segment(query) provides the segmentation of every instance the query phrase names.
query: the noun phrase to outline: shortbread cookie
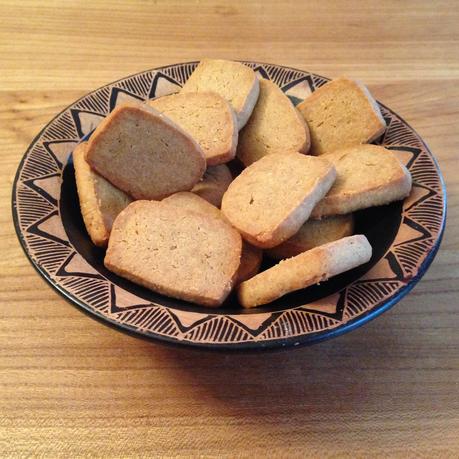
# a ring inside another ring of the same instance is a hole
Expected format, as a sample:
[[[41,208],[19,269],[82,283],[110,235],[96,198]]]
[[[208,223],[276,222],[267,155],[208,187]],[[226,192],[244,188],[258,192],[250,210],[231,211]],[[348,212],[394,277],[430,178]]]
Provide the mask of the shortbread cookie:
[[[207,217],[200,213],[185,210],[163,202],[151,201],[136,201],[121,212],[114,222],[104,263],[108,269],[125,278],[162,294],[208,306],[219,306],[225,299],[231,290],[240,261],[241,247],[241,238],[235,229],[220,219]]]
[[[270,248],[280,244],[295,234],[309,217],[310,213],[315,206],[326,194],[334,182],[336,175],[333,165],[327,160],[298,153],[283,153],[264,156],[243,171],[230,185],[222,200],[222,211],[225,216],[247,241],[261,248]]]
[[[315,247],[352,235],[354,226],[354,219],[352,214],[342,215],[325,218],[321,220],[308,220],[294,236],[277,246],[267,250],[267,253],[271,258],[278,259],[290,258]]]
[[[85,158],[87,143],[80,143],[75,149],[73,153],[73,159],[76,182],[82,216],[88,233],[91,239],[95,245],[103,247],[107,245],[108,240],[114,219],[132,200],[127,194],[113,186],[112,184],[91,169]]]
[[[147,103],[165,115],[191,135],[201,147],[205,155],[208,167],[230,161],[235,157],[238,138],[238,129],[236,116],[229,103],[222,97],[216,93],[210,92],[201,92],[197,93],[184,93],[174,94],[151,100]]]
[[[137,199],[160,199],[175,192],[189,190],[200,180],[205,170],[206,163],[203,151],[190,135],[158,111],[144,104],[140,105],[126,104],[116,108],[95,130],[88,142],[87,161],[94,169],[116,186]]]
[[[222,164],[221,165],[208,167],[201,181],[194,186],[191,191],[215,206],[220,208],[223,195],[226,191],[233,178],[229,169],[226,165]]]
[[[339,78],[320,87],[296,107],[308,123],[311,137],[311,147],[309,153],[315,155],[319,155],[350,146],[371,142],[379,137],[386,130],[386,123],[377,104],[366,87],[359,82],[345,78]]]
[[[167,203],[175,206],[181,209],[191,211],[198,212],[211,217],[219,219],[222,219],[223,217],[220,210],[216,207],[197,195],[191,192],[180,192],[172,195],[162,200],[163,203]],[[227,222],[226,220],[223,221]]]
[[[246,308],[250,308],[269,303],[288,293],[305,288],[326,280],[336,275],[352,269],[369,261],[372,254],[372,249],[365,235],[356,235],[348,237],[323,245],[282,261],[273,267],[240,284],[238,290],[238,297],[241,304]]]
[[[393,152],[381,146],[371,145],[360,145],[322,156],[334,164],[337,172],[337,178],[333,186],[325,197],[313,210],[311,216],[316,219],[331,215],[346,214],[369,207],[383,205],[405,198],[410,193],[412,182],[410,173]]]
[[[256,275],[259,271],[263,256],[262,250],[254,246],[243,240],[242,247],[241,260],[234,285],[236,286],[242,282],[247,280],[251,278]]]
[[[257,100],[259,92],[259,83],[254,71],[248,67],[240,63],[231,61],[223,60],[203,59],[191,75],[182,88],[181,93],[209,92],[209,91],[218,93],[230,103],[236,114],[239,129],[241,129],[246,123],[251,114]]]
[[[237,156],[244,165],[248,166],[262,157],[274,153],[283,153],[287,151],[307,153],[310,143],[309,130],[303,118],[290,100],[276,84],[263,78],[260,82],[260,92],[259,97],[251,116],[245,127],[241,131],[237,151]]]
[[[161,202],[175,205],[185,210],[198,212],[210,217],[222,219],[229,224],[228,220],[224,217],[220,210],[216,207],[200,197],[190,192],[180,192],[170,196]],[[239,283],[252,277],[258,272],[262,259],[262,251],[258,248],[251,245],[243,240],[240,264],[235,280],[234,285],[238,285]]]

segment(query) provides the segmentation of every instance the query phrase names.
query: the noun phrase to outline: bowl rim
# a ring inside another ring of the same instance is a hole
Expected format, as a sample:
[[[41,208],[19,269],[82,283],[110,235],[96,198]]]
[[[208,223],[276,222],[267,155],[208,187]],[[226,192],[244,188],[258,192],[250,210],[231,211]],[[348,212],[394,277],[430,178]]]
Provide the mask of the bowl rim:
[[[223,343],[213,342],[198,342],[187,340],[181,340],[150,331],[146,333],[140,331],[129,325],[117,321],[92,308],[65,289],[33,258],[27,247],[20,225],[16,206],[17,187],[22,168],[30,151],[52,123],[79,102],[91,95],[125,80],[151,72],[157,72],[175,66],[196,64],[200,61],[189,61],[170,64],[145,70],[123,77],[92,90],[71,103],[49,120],[30,143],[18,164],[13,183],[11,201],[13,222],[16,234],[25,255],[39,275],[44,278],[51,287],[76,308],[105,325],[141,339],[174,346],[216,351],[251,351],[278,350],[296,348],[334,338],[357,328],[372,320],[391,308],[410,292],[423,276],[433,261],[440,247],[444,233],[447,215],[447,194],[445,182],[438,163],[437,159],[421,136],[398,114],[385,105],[377,101],[380,106],[397,117],[408,128],[417,136],[432,160],[441,186],[442,204],[442,218],[436,239],[418,269],[417,273],[405,284],[396,290],[392,296],[380,304],[350,320],[330,329],[290,337],[269,339],[264,341],[227,342]],[[292,67],[257,61],[242,60],[238,62],[253,64],[258,66],[267,65],[309,74],[330,81],[327,77]]]

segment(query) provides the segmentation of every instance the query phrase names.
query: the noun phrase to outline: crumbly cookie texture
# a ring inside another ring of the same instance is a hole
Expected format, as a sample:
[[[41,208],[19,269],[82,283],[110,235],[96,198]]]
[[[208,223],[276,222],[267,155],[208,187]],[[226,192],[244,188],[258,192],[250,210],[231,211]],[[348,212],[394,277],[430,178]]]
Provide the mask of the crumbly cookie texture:
[[[209,218],[201,213],[183,209],[170,204],[156,201],[136,201],[129,205],[116,219],[113,226],[104,262],[108,269],[123,277],[157,292],[173,297],[212,307],[220,306],[231,290],[240,262],[242,241],[237,231],[221,219]]]
[[[210,217],[217,218],[229,223],[227,219],[223,215],[219,209],[202,198],[191,192],[179,192],[164,199],[162,202],[170,204],[186,210],[198,212]],[[243,240],[241,254],[240,265],[237,272],[234,285],[237,285],[241,282],[248,279],[258,273],[262,259],[262,250],[249,244]]]
[[[160,199],[175,192],[189,190],[201,179],[206,167],[205,157],[201,148],[191,136],[164,115],[145,104],[126,104],[118,107],[102,121],[88,141],[87,160],[90,165],[113,184],[136,199]]]
[[[269,303],[288,293],[316,284],[336,275],[354,268],[369,261],[372,254],[372,249],[365,235],[354,235],[323,245],[282,261],[273,267],[240,284],[238,288],[238,298],[243,307],[250,308]]]
[[[311,136],[311,143],[310,154],[319,155],[332,152],[338,149],[359,144],[369,143],[378,138],[386,130],[386,123],[381,113],[378,105],[366,87],[359,82],[342,77],[325,84],[319,88],[297,106],[298,109],[308,124]]]
[[[248,67],[240,63],[226,60],[203,59],[185,83],[180,93],[210,92],[209,91],[218,93],[230,103],[236,114],[238,122],[238,128],[241,129],[247,122],[253,110],[258,98],[259,92],[259,81],[254,71]]]
[[[387,204],[404,198],[409,195],[412,185],[411,175],[407,169],[398,159],[393,152],[381,146],[373,145],[359,145],[322,156],[334,164],[337,172],[337,179],[328,193],[317,205],[313,210],[311,216],[315,218],[321,218],[326,216],[350,213],[360,209]]]
[[[261,79],[259,97],[251,116],[245,127],[241,130],[237,150],[237,156],[244,165],[248,166],[264,156],[275,153],[283,153],[287,151],[307,153],[310,146],[309,129],[304,119],[281,89],[272,81]]]
[[[270,248],[278,245],[295,234],[308,218],[313,208],[326,194],[334,182],[336,175],[334,166],[327,160],[298,153],[283,153],[265,156],[244,170],[230,185],[222,200],[222,211],[225,216],[247,241],[261,248]]]
[[[151,100],[147,103],[171,119],[192,136],[200,146],[205,154],[207,165],[212,166],[228,162],[235,157],[238,140],[238,128],[236,116],[230,104],[222,97],[216,93],[208,92],[201,92],[197,93],[184,93],[174,94]]]
[[[318,246],[352,235],[354,227],[354,219],[352,214],[328,217],[320,220],[314,220],[310,219],[304,223],[297,233],[289,239],[285,241],[281,244],[266,251],[271,258],[278,259],[290,258]]]
[[[87,143],[79,143],[73,153],[73,158],[76,182],[82,216],[88,233],[94,244],[101,247],[106,247],[114,219],[132,200],[130,196],[118,189],[100,175],[91,169],[85,158],[87,147]]]

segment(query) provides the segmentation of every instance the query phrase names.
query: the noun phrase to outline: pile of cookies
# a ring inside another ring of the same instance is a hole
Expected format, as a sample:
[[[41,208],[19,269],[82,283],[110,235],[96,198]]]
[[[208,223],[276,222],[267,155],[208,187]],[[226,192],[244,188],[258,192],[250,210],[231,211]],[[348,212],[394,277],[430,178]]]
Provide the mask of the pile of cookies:
[[[373,250],[364,235],[353,235],[353,211],[404,199],[411,191],[411,175],[391,151],[371,143],[383,133],[386,126],[377,104],[364,86],[347,78],[336,79],[319,88],[296,107],[274,82],[258,78],[251,68],[239,63],[221,60],[202,60],[179,93],[158,98],[142,104],[126,104],[116,107],[97,128],[87,142],[79,145],[73,155],[81,211],[88,232],[94,244],[107,248],[104,264],[114,273],[162,294],[215,308],[223,303],[232,289],[236,287],[240,305],[249,308],[268,303],[290,292],[318,283],[369,261]],[[259,272],[263,255],[280,261],[269,269]],[[226,163],[245,167],[238,175]]]

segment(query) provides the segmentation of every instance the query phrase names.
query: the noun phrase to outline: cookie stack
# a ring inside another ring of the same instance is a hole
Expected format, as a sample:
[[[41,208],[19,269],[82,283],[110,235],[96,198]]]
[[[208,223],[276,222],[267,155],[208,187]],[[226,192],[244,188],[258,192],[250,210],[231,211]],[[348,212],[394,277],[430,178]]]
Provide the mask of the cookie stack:
[[[74,152],[74,164],[81,210],[87,230],[94,244],[106,248],[105,266],[120,276],[165,295],[211,307],[219,307],[235,287],[242,307],[254,307],[271,302],[288,293],[317,283],[369,261],[373,251],[365,235],[355,235],[352,212],[406,198],[411,189],[411,175],[392,152],[380,146],[370,144],[384,132],[386,126],[377,104],[364,86],[347,78],[340,78],[324,85],[295,107],[281,89],[270,81],[258,78],[251,68],[236,62],[220,60],[202,60],[179,93],[154,99],[142,104],[125,104],[117,107],[96,129],[87,143],[80,144]],[[279,263],[259,273],[263,254]]]

